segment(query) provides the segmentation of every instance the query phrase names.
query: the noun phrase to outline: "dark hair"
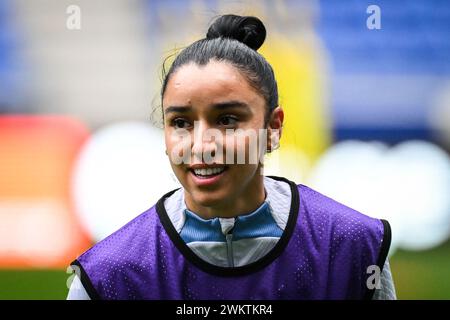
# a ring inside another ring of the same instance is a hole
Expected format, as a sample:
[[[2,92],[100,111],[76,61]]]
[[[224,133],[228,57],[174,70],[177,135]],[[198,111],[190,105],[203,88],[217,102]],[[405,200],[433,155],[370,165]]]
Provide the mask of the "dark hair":
[[[181,51],[175,59],[168,72],[163,69],[163,83],[161,93],[161,98],[163,97],[170,77],[178,68],[186,64],[193,62],[199,65],[205,65],[212,59],[220,61],[227,61],[240,70],[252,86],[260,92],[266,101],[267,109],[265,120],[265,126],[272,110],[278,106],[278,91],[273,69],[263,56],[256,51],[263,45],[266,35],[266,30],[263,23],[258,18],[250,16],[240,16],[228,14],[218,17],[209,28],[206,37],[193,43]]]

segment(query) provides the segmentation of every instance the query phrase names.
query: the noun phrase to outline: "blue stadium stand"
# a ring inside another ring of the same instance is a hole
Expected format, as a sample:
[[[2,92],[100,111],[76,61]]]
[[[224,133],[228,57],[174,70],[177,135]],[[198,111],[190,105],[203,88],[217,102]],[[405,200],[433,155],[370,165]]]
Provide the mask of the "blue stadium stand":
[[[394,143],[410,139],[433,139],[427,120],[427,113],[435,91],[450,74],[450,2],[445,0],[373,1],[358,0],[346,1],[321,0],[318,31],[331,58],[332,71],[331,78],[332,87],[339,88],[332,91],[332,108],[335,124],[335,137],[337,141],[351,138],[367,140],[380,140],[390,143]],[[381,30],[369,30],[366,26],[366,21],[369,16],[365,11],[370,4],[377,4],[381,10]],[[339,82],[355,75],[360,77],[353,87],[340,85]],[[397,76],[398,82],[392,81],[394,87],[388,88],[383,82],[385,77]],[[367,87],[373,88],[373,94],[367,95]],[[396,99],[386,99],[392,94]]]

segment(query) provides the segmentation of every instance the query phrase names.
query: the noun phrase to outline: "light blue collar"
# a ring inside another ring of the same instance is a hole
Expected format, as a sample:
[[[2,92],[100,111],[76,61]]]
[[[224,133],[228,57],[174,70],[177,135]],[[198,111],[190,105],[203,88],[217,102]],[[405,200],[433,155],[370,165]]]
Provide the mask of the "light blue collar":
[[[283,230],[277,224],[272,215],[270,204],[264,200],[263,204],[254,211],[246,215],[237,216],[236,218],[220,218],[204,219],[188,209],[184,210],[186,219],[183,227],[181,230],[180,235],[186,243],[202,241],[215,242],[226,242],[225,233],[233,233],[233,241],[237,241],[243,239],[262,237],[281,237]]]

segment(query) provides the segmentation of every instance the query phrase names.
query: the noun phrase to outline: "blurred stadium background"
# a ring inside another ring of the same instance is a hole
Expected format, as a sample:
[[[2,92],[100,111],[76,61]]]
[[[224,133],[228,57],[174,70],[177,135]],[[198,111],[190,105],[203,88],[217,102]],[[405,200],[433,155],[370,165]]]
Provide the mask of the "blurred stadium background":
[[[227,13],[259,15],[267,25],[268,38],[261,51],[273,65],[279,81],[281,102],[286,112],[286,123],[280,149],[267,159],[267,173],[284,175],[300,183],[305,183],[330,196],[369,215],[389,219],[393,228],[393,241],[390,257],[398,299],[450,299],[450,3],[445,0],[268,1],[82,0],[0,0],[0,299],[65,299],[70,278],[66,270],[70,262],[91,245],[152,205],[163,193],[177,185],[165,158],[162,134],[158,124],[161,65],[165,57],[204,35],[208,24],[216,15]],[[380,7],[381,29],[368,29],[367,22],[373,13],[366,10],[371,4]],[[79,13],[81,29],[70,29]]]

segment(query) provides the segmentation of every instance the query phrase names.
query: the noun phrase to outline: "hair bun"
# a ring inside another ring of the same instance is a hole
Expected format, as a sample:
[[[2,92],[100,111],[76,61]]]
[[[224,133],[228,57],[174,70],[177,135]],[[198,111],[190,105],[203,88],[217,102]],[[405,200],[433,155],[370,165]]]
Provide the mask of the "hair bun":
[[[256,51],[261,47],[265,40],[266,36],[266,30],[264,25],[261,20],[256,17],[250,16],[240,16],[229,14],[227,15],[223,15],[216,19],[209,28],[206,37],[208,39],[212,39],[221,37],[234,39],[245,44]]]

